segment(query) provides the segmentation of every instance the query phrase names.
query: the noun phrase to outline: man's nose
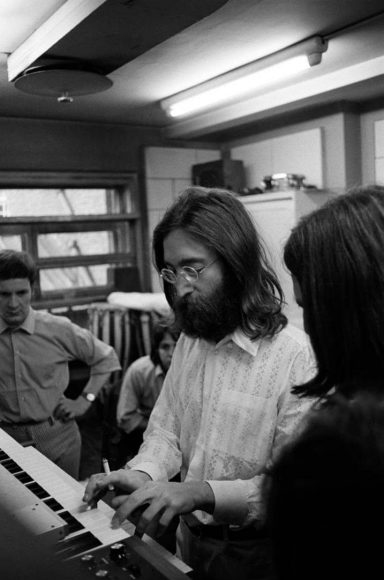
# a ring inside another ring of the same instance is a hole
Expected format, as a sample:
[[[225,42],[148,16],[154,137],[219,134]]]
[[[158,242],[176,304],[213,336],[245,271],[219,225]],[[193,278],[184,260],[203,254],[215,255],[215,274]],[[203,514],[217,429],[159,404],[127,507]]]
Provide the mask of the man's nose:
[[[13,309],[14,308],[18,306],[18,298],[16,294],[11,294],[9,298],[9,307],[10,305]]]
[[[191,292],[193,288],[192,284],[181,275],[179,274],[177,277],[175,285],[178,297],[182,297],[187,294]]]

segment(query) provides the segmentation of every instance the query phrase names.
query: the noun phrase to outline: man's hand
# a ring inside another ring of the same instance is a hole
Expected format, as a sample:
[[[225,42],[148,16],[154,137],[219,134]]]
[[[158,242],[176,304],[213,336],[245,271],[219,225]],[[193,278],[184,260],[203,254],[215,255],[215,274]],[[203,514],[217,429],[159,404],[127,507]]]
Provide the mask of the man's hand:
[[[129,494],[138,489],[146,483],[152,480],[148,474],[140,471],[124,469],[119,469],[121,470],[113,471],[108,475],[104,473],[98,473],[91,476],[87,484],[83,498],[83,501],[88,503],[90,507],[95,507],[98,501],[108,490],[108,485],[113,485],[115,489]],[[125,499],[128,496],[124,495]]]
[[[126,518],[136,524],[136,533],[140,535],[146,533],[154,538],[163,534],[175,516],[189,513],[195,510],[200,509],[209,513],[213,513],[215,505],[214,493],[207,482],[189,482],[185,483],[167,482],[148,482],[129,495],[119,495],[112,500],[112,505],[117,509],[112,521],[112,527],[119,527]]]
[[[54,411],[54,417],[62,422],[66,422],[81,416],[88,410],[92,403],[88,401],[84,398],[80,396],[76,399],[70,399],[63,396]]]

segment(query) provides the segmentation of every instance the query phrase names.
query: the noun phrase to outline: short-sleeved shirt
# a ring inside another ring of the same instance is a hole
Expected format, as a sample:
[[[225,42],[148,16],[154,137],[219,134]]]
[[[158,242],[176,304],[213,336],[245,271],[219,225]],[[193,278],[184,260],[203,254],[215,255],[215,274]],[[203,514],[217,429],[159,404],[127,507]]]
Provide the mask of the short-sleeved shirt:
[[[69,361],[80,360],[89,365],[91,375],[106,373],[121,369],[117,355],[112,347],[99,340],[89,331],[74,324],[66,318],[31,309],[27,317],[21,326],[15,329],[9,328],[0,317],[0,421],[14,423],[45,420],[51,416],[68,385],[69,379]]]

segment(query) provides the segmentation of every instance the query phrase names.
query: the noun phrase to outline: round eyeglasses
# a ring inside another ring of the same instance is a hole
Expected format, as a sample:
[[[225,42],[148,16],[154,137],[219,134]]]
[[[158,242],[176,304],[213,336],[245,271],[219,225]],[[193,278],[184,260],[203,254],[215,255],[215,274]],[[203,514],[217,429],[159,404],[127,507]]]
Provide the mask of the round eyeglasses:
[[[165,268],[161,269],[160,273],[160,277],[167,282],[173,285],[176,284],[179,275],[183,277],[187,282],[192,283],[196,282],[199,278],[200,274],[218,260],[216,259],[211,262],[205,266],[201,268],[197,269],[190,266],[185,266],[181,268],[176,273],[173,269]]]

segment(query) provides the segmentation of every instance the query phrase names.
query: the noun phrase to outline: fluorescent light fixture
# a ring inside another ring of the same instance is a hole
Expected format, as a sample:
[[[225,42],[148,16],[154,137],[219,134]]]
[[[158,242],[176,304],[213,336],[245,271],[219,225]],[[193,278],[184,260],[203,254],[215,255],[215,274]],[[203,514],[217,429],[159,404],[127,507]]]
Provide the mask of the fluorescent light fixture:
[[[304,55],[294,57],[284,62],[272,66],[233,81],[229,81],[222,86],[211,89],[194,96],[185,99],[170,105],[168,112],[171,117],[179,117],[200,110],[232,100],[232,98],[245,96],[253,91],[290,77],[297,73],[310,68],[307,57]]]
[[[235,98],[247,97],[259,90],[292,77],[316,64],[320,64],[322,53],[327,49],[327,44],[319,37],[315,37],[304,42],[254,62],[250,63],[239,68],[163,100],[161,104],[169,116],[176,118],[194,114],[223,104],[231,101]]]

